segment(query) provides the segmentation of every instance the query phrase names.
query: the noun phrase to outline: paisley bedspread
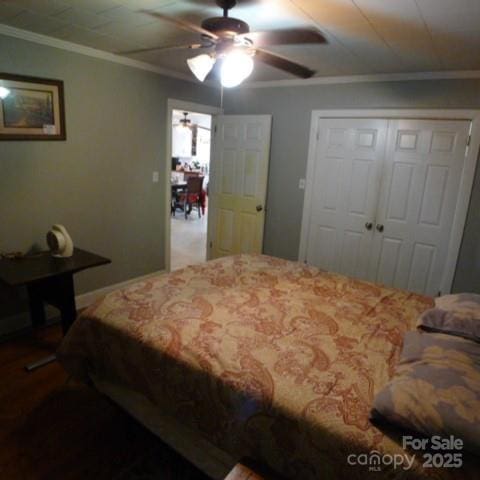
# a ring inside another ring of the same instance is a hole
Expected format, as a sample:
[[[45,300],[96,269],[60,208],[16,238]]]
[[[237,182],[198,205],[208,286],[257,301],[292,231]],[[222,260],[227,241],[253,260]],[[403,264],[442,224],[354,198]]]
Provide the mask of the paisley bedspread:
[[[443,477],[446,470],[422,469],[416,461],[409,470],[383,465],[379,470],[368,465],[358,465],[358,455],[375,451],[383,455],[405,453],[390,435],[385,435],[368,421],[374,396],[392,376],[405,331],[414,329],[418,315],[434,304],[429,298],[321,271],[305,265],[266,256],[239,255],[216,260],[149,279],[112,293],[86,310],[74,324],[60,347],[59,358],[69,372],[85,380],[92,374],[140,392],[161,409],[193,428],[214,444],[234,456],[250,456],[264,462],[291,479],[338,478],[409,478],[414,476]],[[462,473],[449,471],[450,477],[466,478]]]

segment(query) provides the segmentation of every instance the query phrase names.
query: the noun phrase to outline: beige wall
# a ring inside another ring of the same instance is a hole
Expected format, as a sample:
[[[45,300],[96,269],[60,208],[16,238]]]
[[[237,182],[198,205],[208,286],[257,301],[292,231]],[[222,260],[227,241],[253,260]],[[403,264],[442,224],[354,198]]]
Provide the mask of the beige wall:
[[[269,114],[273,115],[271,154],[264,251],[269,254],[290,259],[297,259],[299,244],[304,191],[298,189],[299,178],[305,178],[311,113],[313,109],[404,108],[451,108],[480,109],[480,80],[446,80],[442,81],[426,81],[359,83],[330,85],[319,85],[306,87],[244,88],[228,91],[226,95],[225,112],[235,114]],[[480,292],[480,168],[478,168],[454,285],[455,290]]]
[[[64,80],[67,140],[60,142],[0,142],[0,251],[27,250],[34,244],[44,247],[45,232],[54,223],[62,223],[67,227],[76,245],[112,258],[112,265],[83,272],[76,276],[77,294],[162,269],[164,265],[164,171],[167,97],[217,106],[220,98],[218,90],[82,55],[7,37],[0,35],[0,71]],[[2,331],[2,319],[18,311],[18,299],[12,300],[12,292],[0,287],[0,335]],[[160,171],[160,183],[152,183],[152,171]]]
[[[164,265],[163,251],[164,197],[163,189],[166,103],[168,97],[218,106],[219,94],[216,90],[109,62],[0,35],[0,71],[21,74],[62,79],[65,83],[67,142],[0,142],[0,250],[25,250],[36,244],[44,247],[44,234],[53,222],[66,224],[77,246],[111,257],[111,265],[78,274],[76,278],[77,293],[84,292],[161,269]],[[273,114],[272,145],[264,252],[286,258],[297,259],[304,191],[298,190],[298,179],[305,176],[310,118],[312,109],[330,108],[480,108],[480,80],[444,81],[395,82],[314,86],[306,87],[229,90],[225,96],[227,113]],[[455,289],[480,292],[480,168],[476,179],[455,282]],[[18,312],[25,295],[0,287],[0,335],[9,317]],[[154,170],[160,171],[160,182],[154,185],[150,179]]]

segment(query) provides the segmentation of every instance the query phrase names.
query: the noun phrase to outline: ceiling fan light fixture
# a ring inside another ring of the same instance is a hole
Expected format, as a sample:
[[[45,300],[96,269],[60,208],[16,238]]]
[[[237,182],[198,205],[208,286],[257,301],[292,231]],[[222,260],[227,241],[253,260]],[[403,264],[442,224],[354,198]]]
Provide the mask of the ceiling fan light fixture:
[[[216,61],[216,59],[210,55],[206,54],[201,54],[186,60],[188,65],[188,66],[197,79],[202,82],[204,81],[206,77],[212,69]]]
[[[2,86],[0,86],[0,99],[4,99],[11,93],[9,89]]]
[[[245,51],[239,50],[233,50],[225,56],[221,67],[220,78],[222,86],[226,88],[230,88],[238,86],[247,78],[251,75],[254,67],[254,62],[251,54]]]

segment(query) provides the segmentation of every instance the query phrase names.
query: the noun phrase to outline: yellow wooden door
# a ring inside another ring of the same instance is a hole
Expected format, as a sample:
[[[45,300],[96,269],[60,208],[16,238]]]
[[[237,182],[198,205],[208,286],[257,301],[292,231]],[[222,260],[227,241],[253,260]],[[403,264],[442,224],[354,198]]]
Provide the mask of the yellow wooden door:
[[[224,115],[215,117],[211,169],[211,179],[209,187],[209,214],[208,237],[209,242],[208,257],[213,258],[241,253],[262,253],[269,157],[270,153],[271,119],[270,115]]]

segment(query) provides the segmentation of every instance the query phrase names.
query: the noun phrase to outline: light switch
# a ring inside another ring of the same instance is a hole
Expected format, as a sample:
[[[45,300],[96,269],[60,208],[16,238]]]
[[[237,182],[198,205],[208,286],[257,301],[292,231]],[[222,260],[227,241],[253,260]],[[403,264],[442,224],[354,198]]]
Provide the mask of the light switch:
[[[158,183],[159,181],[159,173],[158,171],[154,171],[152,175],[152,182],[154,183]]]
[[[302,178],[300,179],[299,180],[299,186],[298,188],[302,190],[304,190],[306,186],[306,179]]]

